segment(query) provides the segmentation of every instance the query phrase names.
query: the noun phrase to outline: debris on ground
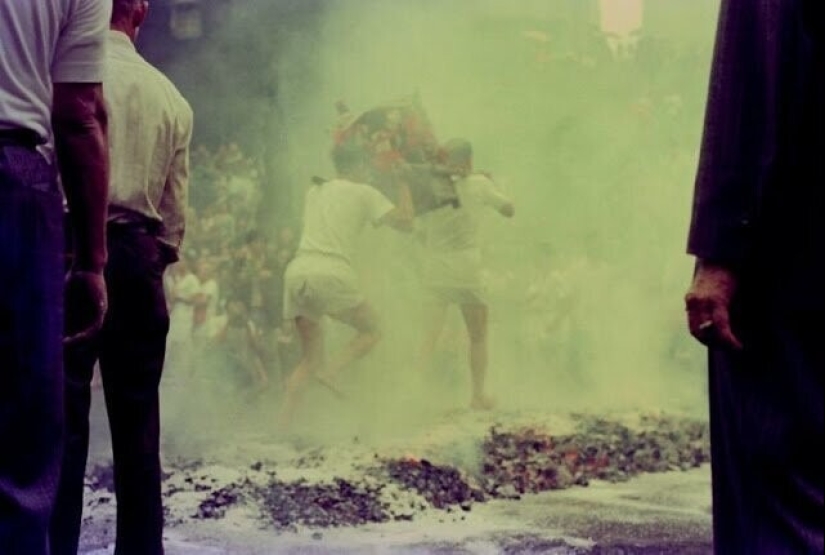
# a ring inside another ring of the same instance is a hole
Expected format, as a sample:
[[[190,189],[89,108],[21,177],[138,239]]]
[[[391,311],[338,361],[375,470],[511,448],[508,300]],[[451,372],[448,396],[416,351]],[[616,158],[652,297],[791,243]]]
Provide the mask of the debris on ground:
[[[411,520],[428,510],[441,510],[459,515],[472,509],[473,504],[495,499],[519,499],[522,495],[589,484],[591,480],[623,481],[643,472],[659,472],[690,469],[710,461],[707,422],[674,417],[637,415],[634,421],[574,414],[575,425],[558,435],[540,426],[493,426],[474,450],[478,454],[459,462],[446,451],[441,461],[431,455],[439,449],[430,449],[427,458],[381,456],[357,447],[360,457],[347,461],[344,453],[317,447],[296,452],[290,460],[251,460],[242,466],[233,468],[191,460],[167,461],[163,487],[167,523],[172,526],[192,520],[216,520],[228,518],[228,512],[242,508],[262,525],[278,529],[350,527],[396,520]],[[112,511],[113,475],[111,465],[95,466],[86,478],[86,510]]]
[[[462,472],[455,468],[445,465],[436,465],[426,460],[402,459],[387,461],[386,468],[390,478],[398,482],[403,486],[420,494],[434,507],[438,509],[444,509],[457,505],[466,510],[473,502],[484,501],[484,494],[479,488],[471,486]]]

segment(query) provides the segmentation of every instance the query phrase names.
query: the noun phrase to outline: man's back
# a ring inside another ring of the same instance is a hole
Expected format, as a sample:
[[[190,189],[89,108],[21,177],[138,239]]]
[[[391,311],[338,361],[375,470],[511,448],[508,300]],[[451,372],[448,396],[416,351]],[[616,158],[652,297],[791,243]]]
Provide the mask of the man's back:
[[[164,228],[161,239],[177,249],[182,236],[185,199],[184,185],[188,174],[187,152],[192,130],[192,112],[187,102],[168,79],[139,55],[127,35],[117,31],[110,31],[108,41],[109,53],[104,88],[109,114],[109,133],[111,160],[111,179],[109,217],[110,221],[129,221],[141,217],[162,223]]]
[[[393,208],[393,204],[379,192],[370,186],[341,179],[337,179],[313,187],[306,195],[304,214],[304,226],[299,251],[321,253],[343,258],[351,262],[352,255],[358,235],[368,222],[375,224]]]

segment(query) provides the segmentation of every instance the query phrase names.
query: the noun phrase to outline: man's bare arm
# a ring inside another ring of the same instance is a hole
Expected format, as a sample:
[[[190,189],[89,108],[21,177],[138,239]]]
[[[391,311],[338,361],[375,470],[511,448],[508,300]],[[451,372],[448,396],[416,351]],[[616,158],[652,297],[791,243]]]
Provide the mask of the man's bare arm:
[[[109,172],[107,132],[107,120],[101,85],[92,83],[54,83],[52,118],[59,168],[70,212],[70,223],[73,241],[73,265],[66,287],[67,343],[89,338],[101,328],[107,307],[107,297],[103,274],[107,256],[105,231],[108,196]]]
[[[406,232],[412,232],[414,228],[413,224],[414,214],[414,209],[411,194],[407,185],[403,183],[399,185],[398,204],[385,215],[381,219],[378,223],[381,225],[387,225],[399,231]]]
[[[107,118],[101,84],[85,83],[54,83],[52,119],[59,168],[70,212],[70,222],[74,244],[74,270],[101,273],[106,261],[105,225],[107,212],[109,171],[107,136]]]

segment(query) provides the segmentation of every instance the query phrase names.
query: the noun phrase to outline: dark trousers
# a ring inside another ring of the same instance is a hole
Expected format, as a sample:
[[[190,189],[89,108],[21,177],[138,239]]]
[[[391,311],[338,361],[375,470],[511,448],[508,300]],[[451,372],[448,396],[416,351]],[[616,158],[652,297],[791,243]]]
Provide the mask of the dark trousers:
[[[98,337],[88,343],[67,348],[65,354],[67,439],[60,484],[51,533],[52,555],[75,555],[77,551],[82,509],[83,486],[89,439],[90,384],[95,361],[99,361],[113,449],[115,491],[117,506],[116,555],[154,555],[163,553],[162,541],[163,513],[161,498],[161,472],[159,456],[159,388],[169,322],[162,281],[165,265],[157,239],[139,228],[110,225],[108,232],[109,256],[106,271],[109,308],[103,328]]]
[[[47,532],[58,479],[63,411],[63,385],[61,368],[63,308],[63,230],[62,197],[57,189],[55,171],[35,149],[5,143],[0,139],[0,552],[4,555],[38,555],[48,553]]]
[[[825,513],[823,502],[823,479],[825,464],[823,452],[823,377],[825,370],[823,355],[823,314],[817,312],[809,314],[788,314],[754,315],[744,319],[740,335],[747,348],[741,353],[715,350],[710,352],[710,392],[714,538],[715,552],[720,555],[785,555],[822,554]]]

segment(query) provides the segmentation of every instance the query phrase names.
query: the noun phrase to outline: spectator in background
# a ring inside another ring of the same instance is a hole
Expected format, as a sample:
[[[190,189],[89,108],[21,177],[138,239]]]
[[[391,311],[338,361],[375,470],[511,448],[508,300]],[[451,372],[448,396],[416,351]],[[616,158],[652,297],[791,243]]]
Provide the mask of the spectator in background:
[[[259,355],[266,364],[268,374],[278,373],[277,380],[281,381],[282,373],[277,362],[278,358],[277,347],[277,329],[281,323],[283,291],[283,269],[278,266],[272,251],[264,238],[259,232],[252,230],[246,234],[244,251],[247,257],[247,264],[250,285],[247,299],[250,317],[260,337]]]
[[[210,258],[202,257],[196,262],[195,274],[199,281],[200,286],[194,297],[193,324],[193,334],[197,346],[215,335],[215,320],[218,314],[220,287],[216,277],[216,262]]]
[[[266,386],[269,380],[264,363],[266,357],[261,330],[253,321],[246,301],[241,297],[233,296],[227,299],[226,308],[226,317],[216,334],[216,342],[220,346],[222,354],[221,360],[226,361],[220,370],[227,373],[229,382],[233,385],[232,389],[245,393],[257,390]]]
[[[0,381],[0,552],[4,555],[40,555],[48,553],[48,529],[59,475],[63,422],[62,336],[63,332],[64,270],[63,198],[56,183],[59,172],[68,203],[74,255],[66,292],[67,330],[74,342],[84,340],[101,326],[106,308],[103,268],[106,260],[105,217],[108,174],[106,113],[102,94],[105,36],[110,8],[109,0],[42,0],[38,1],[0,0]],[[48,142],[57,150],[58,172],[51,163]]]
[[[823,380],[825,376],[825,190],[825,29],[825,7],[820,0],[786,0],[766,3],[728,0],[722,1],[688,246],[698,263],[686,301],[689,331],[709,348],[709,365],[714,545],[717,554],[793,555],[823,553],[825,458],[823,448]]]
[[[278,236],[278,244],[277,244],[279,252],[286,252],[290,254],[290,258],[295,253],[296,249],[296,238],[294,230],[291,226],[283,226],[280,230]]]
[[[99,360],[113,449],[115,493],[117,504],[116,554],[162,555],[163,517],[159,447],[159,387],[164,361],[169,319],[163,285],[163,274],[168,264],[176,260],[183,235],[188,178],[189,150],[193,116],[190,107],[172,83],[137,53],[133,43],[149,6],[144,0],[113,0],[104,86],[109,117],[112,182],[108,206],[108,261],[105,268],[110,305],[102,330],[88,342],[66,349],[66,411],[68,438],[63,461],[55,513],[51,525],[51,550],[54,555],[75,555],[78,551],[89,435],[90,383],[95,362]]]
[[[200,289],[200,282],[191,269],[189,258],[185,256],[170,267],[167,280],[167,295],[170,317],[170,323],[167,344],[167,361],[166,368],[172,368],[188,376],[192,370],[190,359],[193,347],[193,332],[195,299]]]

